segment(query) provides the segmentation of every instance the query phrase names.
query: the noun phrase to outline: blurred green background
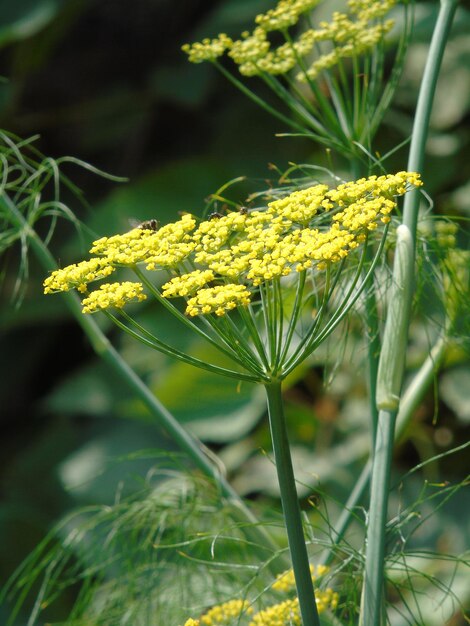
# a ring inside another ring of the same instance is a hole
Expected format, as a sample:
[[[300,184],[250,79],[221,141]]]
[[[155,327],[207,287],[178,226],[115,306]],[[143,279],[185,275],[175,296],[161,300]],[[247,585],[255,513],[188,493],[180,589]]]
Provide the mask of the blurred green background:
[[[99,236],[127,230],[131,219],[157,218],[163,222],[177,218],[179,210],[202,214],[206,198],[229,179],[245,174],[251,180],[240,186],[239,197],[277,179],[269,163],[284,171],[291,161],[329,165],[324,151],[305,139],[275,137],[286,130],[229,85],[210,65],[189,65],[180,45],[225,31],[233,35],[249,27],[254,14],[273,6],[270,2],[247,0],[198,1],[136,0],[132,4],[123,0],[3,0],[0,9],[0,127],[25,138],[38,134],[35,146],[49,157],[71,155],[129,180],[119,185],[70,164],[64,171],[83,191],[91,208],[85,208],[65,191],[62,199]],[[174,445],[98,360],[59,297],[44,297],[41,286],[44,275],[32,262],[23,304],[17,309],[10,298],[18,261],[15,250],[5,261],[0,307],[0,405],[2,436],[0,440],[0,582],[6,579],[61,515],[78,504],[113,502],[117,488],[129,493],[152,466],[152,460],[114,461],[139,450],[151,448],[173,451]],[[236,488],[259,504],[277,496],[273,470],[260,450],[269,448],[263,400],[256,389],[215,378],[183,366],[133,344],[109,328],[113,341],[173,413],[220,453]],[[366,389],[361,374],[366,360],[359,329],[352,324],[348,343],[336,342],[345,351],[346,363],[333,373],[338,354],[332,346],[305,366],[287,390],[288,410],[300,480],[314,488],[320,475],[322,487],[344,502],[353,484],[368,448]],[[465,220],[470,217],[470,39],[470,11],[461,4],[445,59],[434,111],[424,179],[437,213],[447,213]],[[466,344],[462,341],[418,409],[416,418],[397,454],[397,467],[405,471],[417,462],[467,441],[470,428],[470,369]],[[409,136],[418,89],[438,2],[418,2],[415,33],[398,93],[376,144],[382,154]],[[81,240],[69,223],[58,224],[51,248],[62,266],[84,257],[92,235]],[[468,451],[427,467],[429,479],[462,480],[470,471]],[[451,502],[430,542],[458,527],[457,545],[468,543],[469,527],[457,522]],[[181,345],[191,342],[162,312],[144,308],[141,313]],[[416,367],[428,353],[428,341],[419,324],[414,330],[410,368]],[[388,161],[389,172],[406,168],[406,146]],[[459,501],[461,519],[470,519],[469,497]],[[339,174],[347,172],[346,163],[333,160]]]

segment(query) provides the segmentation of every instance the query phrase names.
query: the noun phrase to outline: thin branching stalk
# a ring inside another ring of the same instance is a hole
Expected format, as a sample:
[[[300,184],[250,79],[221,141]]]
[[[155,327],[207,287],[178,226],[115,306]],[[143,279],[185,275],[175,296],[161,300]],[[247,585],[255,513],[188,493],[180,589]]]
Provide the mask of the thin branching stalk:
[[[379,411],[376,445],[372,473],[368,528],[367,532],[365,573],[360,618],[360,626],[379,626],[384,621],[385,607],[383,588],[384,584],[385,536],[386,529],[388,496],[396,417],[399,406],[401,386],[405,365],[405,354],[411,306],[417,220],[418,216],[419,194],[412,190],[405,200],[402,230],[399,235],[393,273],[394,288],[398,302],[393,298],[388,312],[378,377],[377,404]],[[443,55],[457,5],[457,0],[442,0],[430,47],[419,95],[409,154],[408,167],[415,171],[421,171],[424,163],[424,153],[433,99]]]
[[[285,419],[280,381],[274,381],[265,386],[266,392],[270,427],[279,486],[289,545],[303,626],[320,626],[306,546],[292,464]]]
[[[375,400],[377,382],[378,362],[381,346],[379,331],[379,324],[377,299],[375,289],[375,272],[368,274],[364,290],[364,302],[367,349],[367,377],[369,397],[370,425],[370,432],[371,450],[374,451],[377,426],[378,413]],[[352,173],[354,178],[359,178],[363,166],[361,162],[356,159],[352,161]],[[370,244],[366,244],[364,251],[366,262],[369,266],[372,262],[373,253]]]

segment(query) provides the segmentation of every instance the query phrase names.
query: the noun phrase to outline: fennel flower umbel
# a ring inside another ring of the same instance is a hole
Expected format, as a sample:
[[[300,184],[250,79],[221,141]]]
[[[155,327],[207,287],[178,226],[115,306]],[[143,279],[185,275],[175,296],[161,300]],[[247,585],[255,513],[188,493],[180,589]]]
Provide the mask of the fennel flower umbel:
[[[53,272],[44,282],[45,294],[76,289],[84,295],[83,313],[116,310],[130,319],[123,311],[128,302],[142,300],[151,294],[177,314],[178,309],[168,301],[175,298],[184,299],[186,316],[178,315],[185,321],[200,317],[212,318],[211,327],[221,337],[225,352],[246,369],[262,380],[274,373],[282,378],[296,361],[291,359],[295,321],[299,320],[307,299],[315,291],[320,309],[323,301],[320,291],[328,291],[333,271],[380,226],[389,222],[397,197],[422,184],[417,173],[400,172],[392,175],[375,176],[341,184],[330,190],[326,184],[319,184],[273,199],[266,207],[245,211],[235,211],[200,221],[189,213],[157,230],[141,228],[95,241],[91,249],[92,258]],[[107,277],[120,268],[134,269],[139,281],[107,282],[94,291],[90,289],[92,283]],[[283,301],[284,286],[296,281],[300,284],[294,306]],[[221,321],[236,312],[241,339],[233,346],[233,327]],[[151,274],[158,271],[168,278],[160,288],[154,284]],[[319,331],[319,325],[314,323],[310,330]]]
[[[256,17],[253,32],[245,31],[239,40],[233,40],[224,33],[213,39],[208,38],[193,44],[185,44],[182,48],[188,55],[190,62],[197,63],[207,61],[214,62],[226,53],[234,61],[242,75],[249,76],[268,74],[273,75],[286,74],[297,67],[296,78],[302,82],[316,78],[319,73],[336,65],[343,59],[361,55],[372,49],[393,28],[394,20],[384,18],[396,4],[396,0],[377,0],[373,1],[355,0],[348,0],[349,13],[335,11],[330,22],[321,21],[316,28],[304,29],[296,36],[288,31],[297,24],[301,16],[312,10],[322,0],[281,0],[274,8]],[[285,41],[274,48],[269,37],[272,32],[278,32]],[[310,60],[314,52],[314,59]]]

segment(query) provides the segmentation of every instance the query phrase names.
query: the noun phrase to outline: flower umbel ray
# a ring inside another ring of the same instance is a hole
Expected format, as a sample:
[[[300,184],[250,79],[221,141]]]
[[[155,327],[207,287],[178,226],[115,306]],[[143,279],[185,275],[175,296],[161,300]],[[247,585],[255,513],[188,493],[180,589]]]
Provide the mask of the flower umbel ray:
[[[298,331],[294,324],[302,320],[303,341],[313,339],[309,334],[319,330],[319,319],[305,325],[305,316],[312,318],[312,300],[323,316],[330,296],[328,285],[338,284],[338,280],[331,280],[347,262],[358,264],[357,250],[370,235],[388,223],[397,197],[422,184],[417,173],[399,172],[393,175],[375,176],[344,183],[330,190],[326,184],[318,184],[274,199],[266,206],[242,212],[234,211],[213,219],[200,221],[188,214],[156,231],[137,228],[123,234],[100,238],[91,248],[92,258],[53,272],[44,282],[45,293],[75,289],[84,294],[83,312],[87,314],[109,309],[121,310],[129,301],[140,301],[150,294],[170,309],[181,321],[218,346],[242,367],[258,376],[285,376],[279,356],[294,363],[290,342]],[[123,267],[135,271],[139,282],[103,283],[99,289],[89,292],[88,284],[104,278]],[[154,272],[162,272],[167,280],[158,288],[152,278]],[[176,298],[186,301],[185,316],[170,301]],[[206,330],[195,324],[199,318]],[[292,288],[297,289],[296,297],[292,299]],[[148,337],[148,333],[136,324],[137,328]]]

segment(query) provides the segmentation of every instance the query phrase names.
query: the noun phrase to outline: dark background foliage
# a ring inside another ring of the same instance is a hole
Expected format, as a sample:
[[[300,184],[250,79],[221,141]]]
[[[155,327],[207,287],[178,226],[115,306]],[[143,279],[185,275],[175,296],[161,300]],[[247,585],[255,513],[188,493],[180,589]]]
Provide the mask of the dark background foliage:
[[[72,155],[130,181],[119,185],[70,164],[65,171],[85,193],[89,209],[64,191],[64,200],[93,231],[99,235],[127,230],[129,218],[173,220],[179,211],[202,212],[205,198],[230,178],[247,174],[261,189],[273,175],[270,162],[285,170],[290,161],[327,164],[325,152],[304,140],[274,137],[285,129],[250,103],[208,65],[189,65],[180,45],[223,31],[237,33],[248,27],[254,14],[270,6],[270,2],[241,0],[198,1],[142,0],[3,0],[0,9],[0,127],[24,138],[39,134],[35,147],[53,157]],[[149,447],[173,449],[163,432],[146,421],[144,410],[122,392],[98,361],[59,298],[46,298],[41,293],[42,273],[33,263],[22,306],[17,309],[10,298],[17,260],[13,252],[6,261],[0,313],[0,459],[0,579],[5,579],[62,513],[78,503],[111,501],[117,485],[130,475],[144,475],[147,464],[115,464],[95,481],[90,474],[101,472],[103,460]],[[190,415],[186,406],[175,403],[181,373],[178,367],[125,342],[111,332],[121,349],[175,413],[221,451],[239,489],[246,494],[270,494],[269,484],[252,480],[252,452],[267,445],[266,434],[258,425],[263,413],[262,402],[250,389],[233,404],[228,399],[234,390],[191,372],[182,397],[205,397]],[[434,115],[425,180],[438,212],[469,218],[469,75],[468,10],[460,8],[446,58]],[[416,422],[398,456],[403,467],[467,440],[470,421],[469,399],[461,391],[470,388],[470,368],[459,351],[436,383],[442,395],[437,405],[432,390],[418,410]],[[357,429],[354,417],[342,424],[347,396],[356,393],[358,383],[351,371],[346,372],[347,385],[336,384],[326,393],[322,385],[326,355],[303,372],[288,394],[295,440],[307,447],[312,435],[317,434],[317,452]],[[381,152],[399,143],[409,135],[420,77],[438,3],[418,3],[415,37],[401,86],[378,141]],[[69,224],[59,224],[52,248],[62,266],[87,253]],[[449,479],[462,479],[468,471],[468,463],[462,455],[433,470],[438,476],[443,469]],[[347,492],[331,461],[325,467],[339,498]],[[235,427],[224,426],[211,435],[219,416],[238,415]],[[405,148],[390,160],[389,171],[406,168]],[[417,332],[417,360],[427,351]],[[362,457],[351,455],[351,477]],[[168,320],[163,320],[169,333],[177,334]]]

